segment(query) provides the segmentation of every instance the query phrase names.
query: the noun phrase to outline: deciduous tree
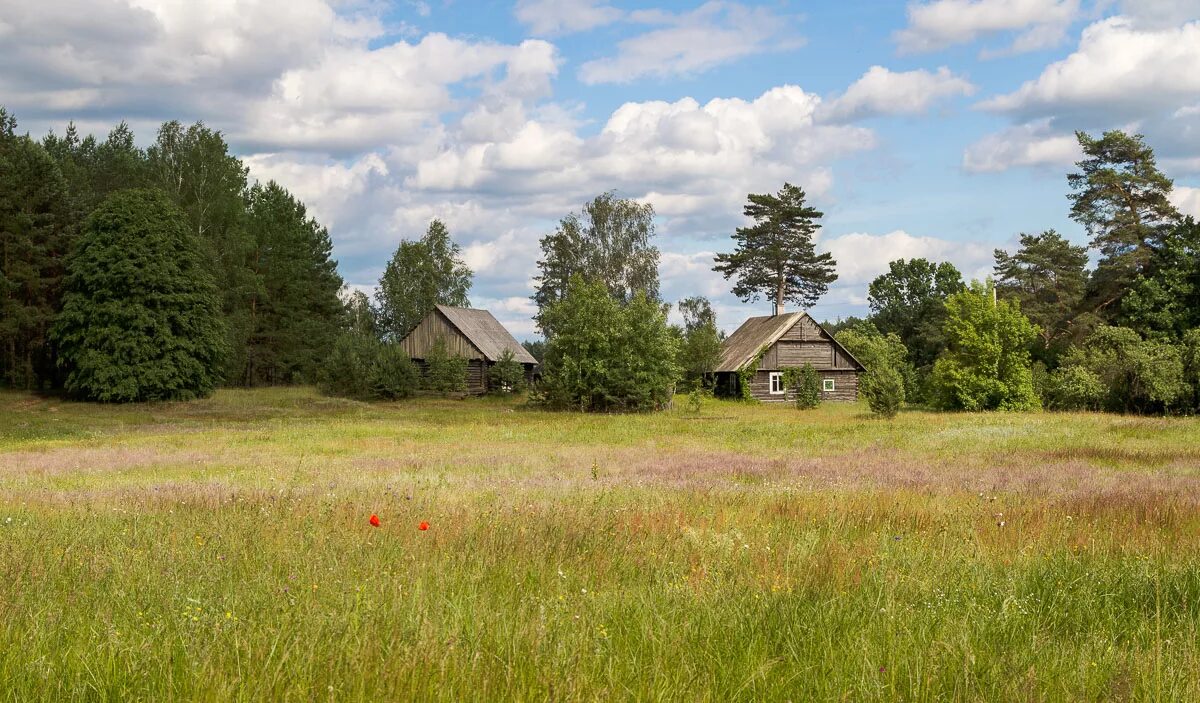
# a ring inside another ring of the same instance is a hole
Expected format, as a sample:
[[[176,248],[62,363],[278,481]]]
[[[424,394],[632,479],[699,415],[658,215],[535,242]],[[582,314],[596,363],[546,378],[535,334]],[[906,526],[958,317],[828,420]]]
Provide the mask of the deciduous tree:
[[[465,308],[469,304],[468,294],[471,286],[472,273],[462,260],[460,246],[452,240],[446,227],[440,220],[433,220],[424,236],[418,241],[401,241],[392,259],[388,262],[376,293],[376,305],[379,330],[385,339],[399,341],[421,321],[438,304]]]

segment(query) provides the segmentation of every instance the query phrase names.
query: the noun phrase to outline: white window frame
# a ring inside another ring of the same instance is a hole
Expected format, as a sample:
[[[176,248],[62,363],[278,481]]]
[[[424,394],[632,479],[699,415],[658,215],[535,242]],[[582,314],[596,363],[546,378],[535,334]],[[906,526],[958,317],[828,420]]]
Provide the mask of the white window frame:
[[[781,395],[785,394],[786,390],[783,383],[782,372],[769,372],[769,393],[772,395]],[[778,381],[779,390],[775,390],[776,385],[776,381]]]
[[[822,388],[823,392],[836,392],[836,382],[834,378],[824,378]]]

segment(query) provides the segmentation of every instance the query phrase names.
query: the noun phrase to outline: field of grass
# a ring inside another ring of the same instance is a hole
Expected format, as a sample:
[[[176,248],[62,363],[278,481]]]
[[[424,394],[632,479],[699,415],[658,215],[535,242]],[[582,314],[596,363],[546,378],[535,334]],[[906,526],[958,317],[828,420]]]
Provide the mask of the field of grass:
[[[504,400],[434,401],[372,405],[320,397],[305,389],[222,392],[198,403],[107,407],[0,392],[0,700],[373,700],[747,700],[1200,700],[1200,421],[1075,414],[903,414],[893,422],[869,419],[862,407],[829,405],[810,411],[712,401],[697,418],[681,410],[646,416],[588,416],[535,412]]]

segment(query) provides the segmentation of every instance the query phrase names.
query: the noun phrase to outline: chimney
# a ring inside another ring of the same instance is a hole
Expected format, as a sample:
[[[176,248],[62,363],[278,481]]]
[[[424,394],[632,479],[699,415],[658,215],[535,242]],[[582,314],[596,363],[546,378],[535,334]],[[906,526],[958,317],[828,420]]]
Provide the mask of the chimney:
[[[773,303],[773,308],[772,316],[776,316],[780,315],[784,313],[784,306],[778,303]]]

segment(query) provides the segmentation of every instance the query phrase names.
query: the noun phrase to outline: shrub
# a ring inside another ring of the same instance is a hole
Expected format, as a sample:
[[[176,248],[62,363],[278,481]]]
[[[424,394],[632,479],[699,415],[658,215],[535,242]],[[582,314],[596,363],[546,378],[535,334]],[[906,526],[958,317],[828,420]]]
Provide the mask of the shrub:
[[[346,331],[337,338],[331,351],[319,373],[318,385],[321,391],[327,395],[337,396],[365,400],[374,396],[377,370],[376,363],[380,356],[380,343],[374,337]]]
[[[525,373],[524,366],[516,361],[515,356],[511,350],[505,350],[500,357],[489,370],[489,380],[492,391],[498,393],[517,393],[523,391],[525,387]]]
[[[793,391],[795,395],[795,403],[797,408],[802,410],[817,408],[821,401],[822,384],[818,372],[810,363],[798,368],[788,368],[783,371],[783,379],[784,387]]]
[[[882,364],[868,370],[863,376],[860,388],[863,396],[867,401],[872,413],[879,416],[889,418],[895,417],[905,400],[905,391],[904,380],[900,372],[892,366],[886,364]]]
[[[110,196],[91,214],[67,263],[62,308],[51,334],[66,373],[66,391],[82,399],[115,402],[196,398],[210,394],[220,378],[220,367],[227,348],[217,288],[205,268],[196,241],[184,223],[184,214],[159,190],[122,190]]]
[[[405,351],[397,344],[376,344],[376,355],[370,367],[370,384],[372,397],[385,400],[396,400],[412,396],[419,385],[420,373]]]
[[[1144,339],[1135,331],[1129,328],[1102,326],[1090,335],[1079,348],[1069,350],[1063,359],[1062,366],[1056,373],[1067,389],[1073,388],[1067,381],[1078,383],[1089,377],[1077,369],[1085,370],[1100,383],[1102,390],[1099,407],[1115,412],[1160,413],[1187,405],[1191,389],[1185,379],[1186,369],[1181,349],[1168,343]],[[1079,396],[1064,391],[1064,402]],[[1090,381],[1083,397],[1090,399]]]
[[[670,332],[662,306],[639,292],[626,306],[612,298],[603,282],[588,283],[578,276],[573,276],[563,297],[543,310],[543,322],[554,333],[547,341],[541,389],[543,402],[550,407],[588,411],[644,411],[663,408],[670,402],[679,373],[676,363],[678,342]]]
[[[1105,394],[1104,384],[1098,375],[1082,365],[1061,366],[1049,375],[1046,390],[1046,403],[1048,407],[1058,410],[1094,410],[1100,407]]]
[[[425,360],[427,367],[425,381],[426,388],[436,393],[447,394],[463,392],[467,391],[467,378],[468,360],[462,357],[450,355],[444,339],[438,339],[432,346]]]

